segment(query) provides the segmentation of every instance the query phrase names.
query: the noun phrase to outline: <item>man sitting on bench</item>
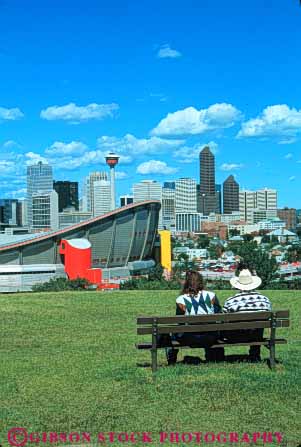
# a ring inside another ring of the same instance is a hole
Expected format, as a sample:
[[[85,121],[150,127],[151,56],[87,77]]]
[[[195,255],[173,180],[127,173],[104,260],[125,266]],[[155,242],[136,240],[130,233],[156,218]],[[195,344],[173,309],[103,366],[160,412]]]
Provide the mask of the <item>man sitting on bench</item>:
[[[196,315],[220,313],[221,311],[221,307],[214,292],[204,290],[204,285],[203,278],[198,271],[187,271],[182,293],[176,300],[176,314],[190,316]],[[222,361],[224,358],[224,352],[223,348],[209,349],[216,342],[220,335],[216,332],[209,332],[207,333],[181,333],[172,335],[172,340],[178,341],[181,345],[205,348],[205,356],[207,361]],[[166,351],[167,361],[169,365],[175,364],[177,360],[178,349],[172,348],[167,348]]]
[[[240,292],[226,300],[223,307],[223,312],[228,313],[235,312],[271,311],[271,305],[270,301],[267,297],[255,290],[260,286],[262,280],[256,275],[252,275],[251,271],[245,265],[241,264],[239,267],[239,275],[231,278],[230,282],[232,286],[240,291]],[[247,329],[245,330],[230,331],[224,332],[224,338],[232,342],[241,342],[262,341],[264,329]],[[257,362],[261,361],[260,352],[260,346],[250,346],[249,357],[251,362]]]

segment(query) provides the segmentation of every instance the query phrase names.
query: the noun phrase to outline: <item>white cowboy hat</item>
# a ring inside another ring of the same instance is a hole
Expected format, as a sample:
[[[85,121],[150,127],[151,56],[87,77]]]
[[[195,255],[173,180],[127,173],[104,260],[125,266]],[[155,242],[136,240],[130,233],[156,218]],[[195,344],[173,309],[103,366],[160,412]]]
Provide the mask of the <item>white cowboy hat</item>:
[[[259,287],[261,285],[262,281],[258,276],[253,276],[249,270],[245,269],[240,271],[239,275],[232,278],[230,280],[231,285],[235,288],[246,291],[255,289]]]

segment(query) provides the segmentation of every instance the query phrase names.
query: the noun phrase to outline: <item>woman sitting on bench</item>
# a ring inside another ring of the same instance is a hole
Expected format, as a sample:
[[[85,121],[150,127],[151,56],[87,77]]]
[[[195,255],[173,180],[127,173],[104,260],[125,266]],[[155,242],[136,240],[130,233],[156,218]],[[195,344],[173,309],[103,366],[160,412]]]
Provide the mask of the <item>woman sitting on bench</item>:
[[[184,315],[188,316],[219,313],[222,313],[221,307],[214,292],[208,291],[204,289],[204,283],[202,275],[197,271],[187,271],[186,274],[184,283],[182,293],[176,300],[176,315]],[[205,355],[206,361],[224,361],[224,352],[223,348],[210,349],[210,346],[216,343],[219,334],[215,332],[210,332],[208,333],[181,333],[172,335],[172,340],[178,341],[181,345],[205,348]],[[175,364],[177,360],[178,349],[172,348],[166,348],[167,361],[169,365]]]

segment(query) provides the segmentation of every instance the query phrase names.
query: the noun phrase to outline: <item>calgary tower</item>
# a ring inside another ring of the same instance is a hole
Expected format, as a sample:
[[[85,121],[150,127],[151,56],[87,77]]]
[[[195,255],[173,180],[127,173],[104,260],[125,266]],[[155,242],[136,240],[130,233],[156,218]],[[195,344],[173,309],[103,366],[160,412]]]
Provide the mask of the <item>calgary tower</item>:
[[[118,163],[120,157],[114,153],[110,153],[105,157],[107,165],[110,167],[110,174],[111,194],[111,210],[113,210],[116,208],[115,203],[115,167]]]

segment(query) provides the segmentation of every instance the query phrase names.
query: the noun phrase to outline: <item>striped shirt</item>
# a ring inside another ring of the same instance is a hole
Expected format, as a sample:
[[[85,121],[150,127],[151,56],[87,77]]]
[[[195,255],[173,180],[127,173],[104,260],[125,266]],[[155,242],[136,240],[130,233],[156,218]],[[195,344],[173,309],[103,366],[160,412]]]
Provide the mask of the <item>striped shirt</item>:
[[[223,312],[227,313],[234,312],[241,312],[264,311],[271,311],[271,304],[268,298],[258,292],[254,291],[250,291],[246,292],[240,292],[232,297],[228,298],[225,302],[223,308]]]

